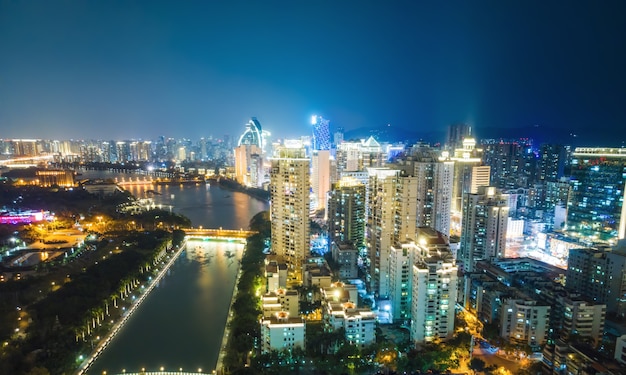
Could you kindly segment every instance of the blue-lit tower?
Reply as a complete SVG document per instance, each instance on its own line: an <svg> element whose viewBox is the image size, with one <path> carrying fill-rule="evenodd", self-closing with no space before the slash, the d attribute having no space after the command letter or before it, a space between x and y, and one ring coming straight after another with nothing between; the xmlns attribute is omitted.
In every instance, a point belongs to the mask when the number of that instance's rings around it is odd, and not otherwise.
<svg viewBox="0 0 626 375"><path fill-rule="evenodd" d="M311 122L313 126L313 146L312 144L314 150L330 150L331 146L331 140L330 133L329 120L324 119L323 117L314 115L312 118Z"/></svg>

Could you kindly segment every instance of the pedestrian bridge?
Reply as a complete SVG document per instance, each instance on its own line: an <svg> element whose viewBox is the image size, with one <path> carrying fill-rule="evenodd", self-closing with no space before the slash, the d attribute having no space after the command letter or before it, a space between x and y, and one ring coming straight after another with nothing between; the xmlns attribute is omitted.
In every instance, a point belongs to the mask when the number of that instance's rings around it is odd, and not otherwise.
<svg viewBox="0 0 626 375"><path fill-rule="evenodd" d="M245 241L249 237L259 232L254 231L243 230L243 229L238 230L234 230L219 228L220 229L203 228L187 228L183 229L187 237L193 239L193 238L202 239L215 239L234 240Z"/></svg>

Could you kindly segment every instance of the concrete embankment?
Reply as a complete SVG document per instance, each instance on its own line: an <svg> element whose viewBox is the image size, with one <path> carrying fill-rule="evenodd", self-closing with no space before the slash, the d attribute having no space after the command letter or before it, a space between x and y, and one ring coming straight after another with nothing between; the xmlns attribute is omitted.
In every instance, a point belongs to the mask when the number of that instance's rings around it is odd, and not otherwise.
<svg viewBox="0 0 626 375"><path fill-rule="evenodd" d="M147 286L142 290L140 295L137 299L133 301L129 309L123 315L104 338L99 343L89 357L81 363L75 375L86 374L90 367L109 344L145 299L164 276L179 256L186 248L187 244L185 240L176 251L172 254L170 258L163 267L153 279L147 283Z"/></svg>

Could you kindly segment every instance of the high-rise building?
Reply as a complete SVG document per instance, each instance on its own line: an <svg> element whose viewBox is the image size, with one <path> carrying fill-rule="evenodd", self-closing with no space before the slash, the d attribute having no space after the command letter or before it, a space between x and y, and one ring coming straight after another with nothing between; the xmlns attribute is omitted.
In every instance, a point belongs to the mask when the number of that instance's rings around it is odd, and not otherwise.
<svg viewBox="0 0 626 375"><path fill-rule="evenodd" d="M411 326L410 337L415 344L421 344L438 340L445 340L451 338L454 332L455 307L458 293L457 280L458 270L449 247L441 246L441 241L446 239L429 228L421 231L418 237L419 253L416 257L416 261L412 266Z"/></svg>
<svg viewBox="0 0 626 375"><path fill-rule="evenodd" d="M234 149L235 169L235 175L236 179L240 184L251 187L260 187L264 181L263 177L264 175L263 168L264 154L263 149L265 141L261 125L254 116L246 125L246 129L239 139L237 147Z"/></svg>
<svg viewBox="0 0 626 375"><path fill-rule="evenodd" d="M606 249L578 248L569 250L568 267L566 273L566 288L573 292L579 293L591 302L606 304L607 312L622 317L626 316L626 249L622 243L618 247L612 250Z"/></svg>
<svg viewBox="0 0 626 375"><path fill-rule="evenodd" d="M272 251L285 261L293 278L301 280L302 265L306 256L309 252L310 230L309 212L310 160L306 158L304 149L300 141L285 141L284 145L277 148L274 156L271 160L270 181L271 207L270 207L272 234L271 239Z"/></svg>
<svg viewBox="0 0 626 375"><path fill-rule="evenodd" d="M245 144L250 145L254 145L264 150L265 143L263 131L260 122L255 118L257 117L252 117L246 125L246 129L240 137L238 142L238 146Z"/></svg>
<svg viewBox="0 0 626 375"><path fill-rule="evenodd" d="M571 147L557 144L544 144L540 146L539 158L540 157L537 180L542 181L559 181L565 174L566 167L569 167L569 156L571 152L570 148Z"/></svg>
<svg viewBox="0 0 626 375"><path fill-rule="evenodd" d="M490 260L505 257L506 235L509 209L507 203L509 197L498 192L495 187L480 186L477 193L465 194L463 202L463 213L460 245L457 255L457 259L465 272L473 272L477 260Z"/></svg>
<svg viewBox="0 0 626 375"><path fill-rule="evenodd" d="M386 160L386 155L381 146L371 135L367 140L363 140L355 142L343 142L337 145L336 155L337 165L337 172L339 179L347 172L365 171L367 168L384 167Z"/></svg>
<svg viewBox="0 0 626 375"><path fill-rule="evenodd" d="M311 205L313 210L317 210L326 209L327 195L330 189L331 183L331 163L330 150L314 150L312 154L312 165L311 182L313 194L313 198Z"/></svg>
<svg viewBox="0 0 626 375"><path fill-rule="evenodd" d="M371 290L379 297L385 297L389 295L389 252L393 244L403 242L415 238L416 226L417 178L410 176L402 176L400 170L396 170L381 168L368 168L370 178L368 188L367 235L367 243L369 258L369 279Z"/></svg>
<svg viewBox="0 0 626 375"><path fill-rule="evenodd" d="M448 236L450 235L450 220L454 165L452 161L440 161L437 151L425 145L417 145L412 148L410 155L400 160L396 166L408 175L417 177L417 210L416 214L418 227L429 227Z"/></svg>
<svg viewBox="0 0 626 375"><path fill-rule="evenodd" d="M463 143L464 139L472 137L472 129L470 125L465 123L456 123L448 126L448 131L446 145L447 150L454 150L461 147Z"/></svg>
<svg viewBox="0 0 626 375"><path fill-rule="evenodd" d="M333 185L332 189L329 194L328 205L328 215L329 241L350 241L358 248L365 246L365 232L366 210L365 204L366 192L366 186L354 178L345 177Z"/></svg>
<svg viewBox="0 0 626 375"><path fill-rule="evenodd" d="M324 119L322 116L318 116L314 115L311 121L313 128L313 143L312 141L313 150L330 150L331 148L330 128L329 124L329 120Z"/></svg>
<svg viewBox="0 0 626 375"><path fill-rule="evenodd" d="M489 186L490 176L490 167L482 165L482 149L476 149L476 141L472 138L467 138L463 140L463 147L455 149L452 155L448 151L442 152L441 161L454 161L454 170L451 209L454 212L461 212L461 207L463 195L467 193L476 193L478 186Z"/></svg>
<svg viewBox="0 0 626 375"><path fill-rule="evenodd" d="M482 158L485 165L490 167L491 185L501 189L505 189L526 188L532 186L536 180L536 176L538 160L538 154L532 147L532 143L527 139L522 139L510 142L496 141L482 144L483 154Z"/></svg>
<svg viewBox="0 0 626 375"><path fill-rule="evenodd" d="M626 148L576 148L572 155L570 179L571 187L567 207L566 231L571 235L588 241L615 244L617 240L625 238L626 232L626 207L625 203L626 191Z"/></svg>

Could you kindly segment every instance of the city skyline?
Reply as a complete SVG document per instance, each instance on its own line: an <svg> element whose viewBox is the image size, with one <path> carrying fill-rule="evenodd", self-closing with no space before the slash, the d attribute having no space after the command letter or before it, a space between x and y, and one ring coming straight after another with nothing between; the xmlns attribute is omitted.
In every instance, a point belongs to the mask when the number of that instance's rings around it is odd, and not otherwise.
<svg viewBox="0 0 626 375"><path fill-rule="evenodd" d="M440 133L451 123L462 121L476 127L509 129L539 126L548 131L561 130L564 137L574 134L602 134L616 146L625 139L626 112L621 105L626 97L626 25L619 19L626 6L620 2L604 2L601 7L590 4L524 2L517 4L490 2L435 5L400 1L391 5L348 2L286 3L187 3L183 5L163 1L132 3L0 3L0 44L3 50L0 71L0 138L113 139L155 139L159 134L179 138L221 137L225 129L237 135L251 116L257 116L264 128L287 137L311 133L310 116L318 113L331 121L331 127L349 130L389 125L419 134Z"/></svg>

